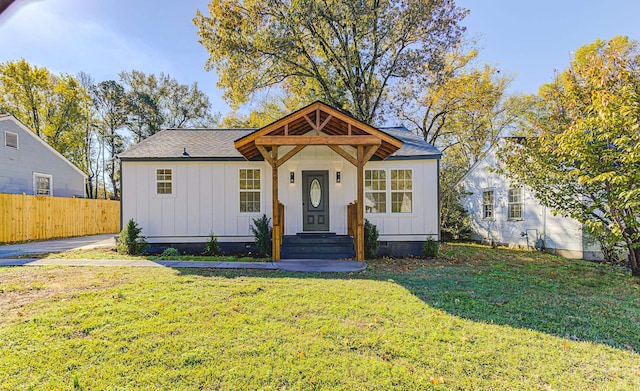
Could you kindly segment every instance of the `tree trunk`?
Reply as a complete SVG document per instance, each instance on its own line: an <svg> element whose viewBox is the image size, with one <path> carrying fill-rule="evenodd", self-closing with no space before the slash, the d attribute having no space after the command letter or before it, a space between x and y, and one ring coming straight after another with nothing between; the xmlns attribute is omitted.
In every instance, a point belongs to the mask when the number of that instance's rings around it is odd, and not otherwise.
<svg viewBox="0 0 640 391"><path fill-rule="evenodd" d="M636 277L640 277L640 269L638 266L638 261L640 258L640 248L638 247L636 248L630 249L630 256L632 276Z"/></svg>
<svg viewBox="0 0 640 391"><path fill-rule="evenodd" d="M85 186L85 189L86 197L90 199L93 198L93 176L88 176L87 179Z"/></svg>
<svg viewBox="0 0 640 391"><path fill-rule="evenodd" d="M631 228L625 227L622 231L622 236L625 241L628 251L629 262L631 267L632 276L636 277L640 277L640 270L639 266L640 256L640 234L639 236L636 228ZM618 225L621 225L618 219Z"/></svg>
<svg viewBox="0 0 640 391"><path fill-rule="evenodd" d="M102 175L103 193L104 199L107 199L107 194L106 179L105 174L107 169L106 165L105 152L105 144L103 141L102 150Z"/></svg>
<svg viewBox="0 0 640 391"><path fill-rule="evenodd" d="M631 267L632 276L636 277L640 277L640 268L638 267L640 256L640 240L631 240L629 237L625 237L628 251L629 262Z"/></svg>

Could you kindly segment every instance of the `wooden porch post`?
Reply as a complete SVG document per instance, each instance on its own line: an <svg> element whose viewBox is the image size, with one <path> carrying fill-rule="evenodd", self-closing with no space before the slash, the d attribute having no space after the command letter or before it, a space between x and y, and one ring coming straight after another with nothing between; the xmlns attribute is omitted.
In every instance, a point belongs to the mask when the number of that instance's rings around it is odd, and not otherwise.
<svg viewBox="0 0 640 391"><path fill-rule="evenodd" d="M280 244L282 237L279 208L278 189L278 147L273 145L271 151L272 181L272 207L273 211L272 216L273 220L272 241L272 255L273 261L280 261Z"/></svg>
<svg viewBox="0 0 640 391"><path fill-rule="evenodd" d="M358 145L357 148L357 218L356 233L357 237L356 250L356 259L363 262L365 257L364 250L364 167L365 163L364 154L364 145Z"/></svg>

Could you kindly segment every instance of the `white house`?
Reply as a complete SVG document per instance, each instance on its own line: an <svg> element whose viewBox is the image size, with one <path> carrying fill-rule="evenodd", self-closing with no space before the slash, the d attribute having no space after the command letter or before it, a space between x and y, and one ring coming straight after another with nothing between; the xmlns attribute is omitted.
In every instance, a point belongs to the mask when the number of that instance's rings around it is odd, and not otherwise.
<svg viewBox="0 0 640 391"><path fill-rule="evenodd" d="M0 146L0 193L24 194L33 195L63 197L84 196L86 175L16 118L10 115L0 115L0 136L2 140Z"/></svg>
<svg viewBox="0 0 640 391"><path fill-rule="evenodd" d="M253 220L265 214L273 220L273 257L322 257L325 250L319 248L322 243L334 248L332 256L349 257L349 251L336 250L345 240L358 260L364 258L363 235L364 217L376 225L380 233L380 253L403 255L420 254L423 242L429 237L439 240L438 185L440 152L417 136L404 128L375 128L321 102L315 102L259 130L222 129L164 130L134 146L119 156L122 166L122 222L132 218L142 227L148 242L160 246L203 245L210 233L215 233L224 251L242 251L255 241L250 229Z"/></svg>
<svg viewBox="0 0 640 391"><path fill-rule="evenodd" d="M499 167L499 159L496 155L497 148L493 148L484 158L476 163L465 175L459 183L463 192L462 203L470 215L474 239L487 243L520 247L541 248L565 257L575 259L603 259L596 241L585 233L582 224L572 218L558 215L554 216L549 209L539 203L531 189L512 185L508 179L498 174L495 169Z"/></svg>

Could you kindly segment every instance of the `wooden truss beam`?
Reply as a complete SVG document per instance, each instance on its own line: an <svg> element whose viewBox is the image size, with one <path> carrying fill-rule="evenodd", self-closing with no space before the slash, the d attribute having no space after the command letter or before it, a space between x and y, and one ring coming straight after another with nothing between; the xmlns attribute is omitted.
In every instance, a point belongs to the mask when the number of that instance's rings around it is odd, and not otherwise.
<svg viewBox="0 0 640 391"><path fill-rule="evenodd" d="M288 152L285 155L278 159L277 166L281 166L292 157L305 148L305 145L298 145Z"/></svg>
<svg viewBox="0 0 640 391"><path fill-rule="evenodd" d="M274 163L272 158L268 151L267 151L265 147L260 145L261 146L256 146L256 147L265 160L272 166L274 166Z"/></svg>
<svg viewBox="0 0 640 391"><path fill-rule="evenodd" d="M356 166L357 168L358 163L357 159L352 156L346 151L339 146L335 145L329 145L330 150L331 149L342 157L354 166Z"/></svg>
<svg viewBox="0 0 640 391"><path fill-rule="evenodd" d="M381 141L379 137L366 135L360 135L358 136L263 136L256 138L255 143L256 146L284 146L313 145L340 145L363 146L380 145Z"/></svg>

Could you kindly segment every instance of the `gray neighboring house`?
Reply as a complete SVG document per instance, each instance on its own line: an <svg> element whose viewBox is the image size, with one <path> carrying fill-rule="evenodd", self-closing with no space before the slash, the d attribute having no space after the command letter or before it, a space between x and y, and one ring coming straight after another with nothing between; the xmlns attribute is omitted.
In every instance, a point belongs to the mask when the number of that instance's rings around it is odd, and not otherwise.
<svg viewBox="0 0 640 391"><path fill-rule="evenodd" d="M17 119L11 115L0 115L0 193L21 194L63 197L84 197L85 191L85 183L87 176L79 169L44 141Z"/></svg>

